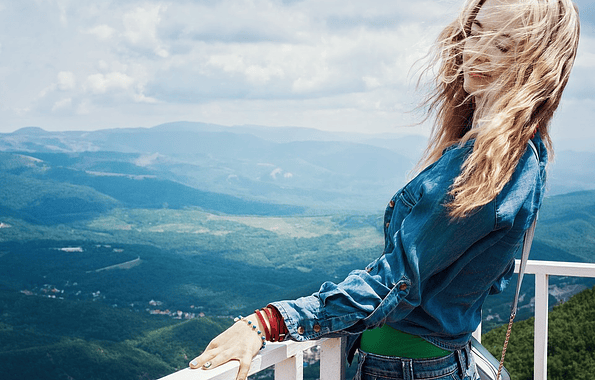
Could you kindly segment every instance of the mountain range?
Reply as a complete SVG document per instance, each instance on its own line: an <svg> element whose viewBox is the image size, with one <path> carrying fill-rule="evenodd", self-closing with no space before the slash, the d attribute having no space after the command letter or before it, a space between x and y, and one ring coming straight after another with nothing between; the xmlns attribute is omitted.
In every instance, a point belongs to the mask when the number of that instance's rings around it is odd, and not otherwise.
<svg viewBox="0 0 595 380"><path fill-rule="evenodd" d="M53 173L45 173L46 178L61 181L70 176L72 185L91 185L98 176L111 176L119 189L130 185L131 181L156 181L174 193L193 189L208 193L224 194L247 201L299 207L288 209L292 213L300 209L305 213L354 212L377 212L383 209L387 199L408 180L426 142L426 138L420 135L386 134L381 135L333 133L304 128L278 128L255 126L227 127L203 123L175 122L149 128L109 129L90 132L48 132L36 127L24 128L9 134L0 134L0 151L18 153L41 160L53 168ZM595 151L574 152L564 151L557 153L549 174L549 196L575 191L595 189ZM147 202L160 202L176 208L175 202L152 194ZM231 199L221 200L221 204L232 204Z"/></svg>

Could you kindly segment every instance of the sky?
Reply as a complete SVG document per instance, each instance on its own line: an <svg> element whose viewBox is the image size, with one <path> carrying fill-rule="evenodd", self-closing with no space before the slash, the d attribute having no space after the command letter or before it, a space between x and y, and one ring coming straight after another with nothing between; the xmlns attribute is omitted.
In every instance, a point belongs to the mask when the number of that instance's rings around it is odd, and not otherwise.
<svg viewBox="0 0 595 380"><path fill-rule="evenodd" d="M456 16L462 4L462 0L213 0L175 1L0 0L0 133L8 133L27 126L37 126L49 131L142 127L183 120L229 125L299 126L338 132L382 133L386 132L427 133L427 128L412 126L421 116L413 111L424 93L415 90L417 71L411 66L424 57L439 31ZM595 141L595 74L595 0L578 0L582 25L581 41L574 71L554 123L554 138L578 138Z"/></svg>

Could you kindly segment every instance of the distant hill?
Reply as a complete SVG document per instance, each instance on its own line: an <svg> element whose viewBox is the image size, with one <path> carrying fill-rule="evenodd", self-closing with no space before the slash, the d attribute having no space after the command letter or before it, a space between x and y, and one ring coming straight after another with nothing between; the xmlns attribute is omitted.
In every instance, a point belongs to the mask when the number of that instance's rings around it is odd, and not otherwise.
<svg viewBox="0 0 595 380"><path fill-rule="evenodd" d="M114 207L118 204L117 200L92 188L57 180L47 175L51 168L43 162L32 157L22 155L6 153L0 153L0 215L9 216L35 223L57 224L96 216Z"/></svg>
<svg viewBox="0 0 595 380"><path fill-rule="evenodd" d="M550 197L545 201L541 210L536 230L536 237L540 243L547 245L550 252L548 259L558 261L576 261L595 262L595 191L583 191ZM547 253L536 247L536 257L547 257Z"/></svg>
<svg viewBox="0 0 595 380"><path fill-rule="evenodd" d="M276 205L272 203L247 200L228 195L202 191L170 180L158 178L145 168L120 160L129 156L115 153L110 159L105 152L76 155L40 153L21 154L0 152L0 215L15 217L32 223L57 224L96 217L115 207L146 208L171 208L198 207L211 211L242 215L277 215L300 214L305 209L295 206Z"/></svg>
<svg viewBox="0 0 595 380"><path fill-rule="evenodd" d="M595 189L595 152L592 151L588 152L579 152L571 150L565 150L560 152L556 151L554 160L549 169L548 176L548 194L553 195L579 191Z"/></svg>
<svg viewBox="0 0 595 380"><path fill-rule="evenodd" d="M386 202L407 180L411 170L425 148L426 138L403 130L390 134L336 133L306 128L287 127L239 126L228 127L219 125L191 122L173 122L148 128L107 129L98 131L50 132L34 127L24 128L10 134L0 134L0 151L25 153L66 168L109 173L150 175L157 179L173 181L204 192L225 194L251 201L290 205L308 209L312 212L376 212L382 210ZM551 195L595 188L595 152L556 151L556 161L552 166L549 178L549 191Z"/></svg>

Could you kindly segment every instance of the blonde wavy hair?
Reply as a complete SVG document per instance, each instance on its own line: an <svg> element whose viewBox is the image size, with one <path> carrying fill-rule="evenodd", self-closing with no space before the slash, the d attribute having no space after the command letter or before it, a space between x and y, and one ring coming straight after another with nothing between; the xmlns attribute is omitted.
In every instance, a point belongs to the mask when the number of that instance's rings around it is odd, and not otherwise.
<svg viewBox="0 0 595 380"><path fill-rule="evenodd" d="M520 159L526 150L528 141L538 129L550 155L553 153L549 130L551 118L558 106L576 56L580 29L577 9L571 0L518 0L505 6L515 6L516 20L511 20L503 30L493 32L488 41L510 33L510 26L514 24L518 43L510 55L510 60L501 69L501 74L489 85L481 90L481 101L476 104L474 94L468 94L463 87L465 63L463 57L466 40L474 37L470 35L475 18L486 0L468 0L459 17L442 31L433 50L428 70L437 69L430 94L424 103L429 111L427 115L435 115L435 121L427 148L418 166L422 168L438 160L445 148L454 144L463 144L470 139L475 138L474 149L464 162L461 173L454 181L449 193L451 199L447 204L451 217L458 218L465 216L494 199L510 179ZM483 50L476 54L486 54Z"/></svg>

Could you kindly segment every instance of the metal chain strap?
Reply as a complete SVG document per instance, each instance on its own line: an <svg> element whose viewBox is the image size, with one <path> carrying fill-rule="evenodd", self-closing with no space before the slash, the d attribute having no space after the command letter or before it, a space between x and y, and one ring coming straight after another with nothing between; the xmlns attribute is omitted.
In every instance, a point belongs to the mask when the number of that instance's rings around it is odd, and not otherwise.
<svg viewBox="0 0 595 380"><path fill-rule="evenodd" d="M500 380L504 362L504 360L506 353L509 340L511 334L511 330L512 326L515 316L516 313L511 313L510 318L504 343L502 353L496 378L496 380Z"/></svg>

